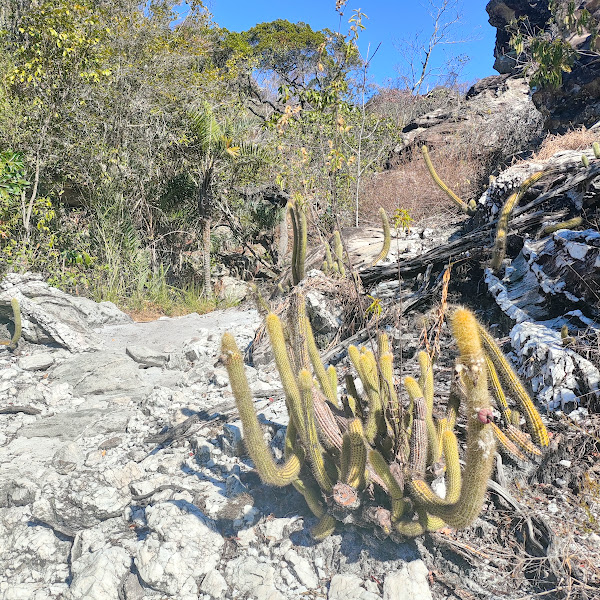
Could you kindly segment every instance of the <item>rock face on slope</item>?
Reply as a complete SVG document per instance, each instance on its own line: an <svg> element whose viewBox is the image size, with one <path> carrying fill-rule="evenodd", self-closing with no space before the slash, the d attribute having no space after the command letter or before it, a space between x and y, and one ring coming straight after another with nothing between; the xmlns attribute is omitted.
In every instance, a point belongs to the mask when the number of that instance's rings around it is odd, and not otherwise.
<svg viewBox="0 0 600 600"><path fill-rule="evenodd" d="M585 32L581 35L566 33L567 41L578 54L570 72L563 73L563 84L557 89L538 89L533 93L532 100L545 118L545 128L553 132L562 132L568 128L583 125L589 128L600 120L600 66L597 46L590 48L592 39L590 34ZM531 31L555 31L563 25L549 25L548 21L551 17L548 0L491 0L486 7L491 25L497 29L494 69L503 74L516 74L521 68L518 58L509 44L510 36L506 28L513 19L526 18ZM600 5L594 0L583 0L576 3L576 10L587 9L597 27L600 22ZM567 6L566 0L560 0L559 5Z"/></svg>
<svg viewBox="0 0 600 600"><path fill-rule="evenodd" d="M456 98L455 102L449 102L443 107L424 114L407 125L402 132L402 145L395 149L388 162L387 168L392 168L403 154L424 144L431 148L443 147L451 143L458 144L463 143L483 154L496 154L503 158L518 149L520 150L527 146L527 136L538 129L540 117L531 99L529 87L523 79L511 77L507 75L485 77L469 89L464 99ZM520 139L516 140L510 139L517 131Z"/></svg>
<svg viewBox="0 0 600 600"><path fill-rule="evenodd" d="M48 285L39 274L28 273L24 275L14 274L5 275L0 283L0 319L5 321L12 319L11 299L15 298L19 301L22 323L22 337L29 342L37 344L50 344L75 352L81 352L95 348L96 342L94 329L103 325L128 323L132 320L111 302L97 303L87 298L72 296Z"/></svg>

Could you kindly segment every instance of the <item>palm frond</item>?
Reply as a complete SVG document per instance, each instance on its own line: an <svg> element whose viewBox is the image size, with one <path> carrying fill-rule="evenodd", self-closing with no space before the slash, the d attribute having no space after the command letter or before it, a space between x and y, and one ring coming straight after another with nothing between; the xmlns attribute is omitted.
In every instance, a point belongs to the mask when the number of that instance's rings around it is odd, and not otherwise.
<svg viewBox="0 0 600 600"><path fill-rule="evenodd" d="M198 108L189 113L190 127L195 139L202 149L206 149L217 146L222 143L223 133L222 129L218 122L210 105L205 102Z"/></svg>

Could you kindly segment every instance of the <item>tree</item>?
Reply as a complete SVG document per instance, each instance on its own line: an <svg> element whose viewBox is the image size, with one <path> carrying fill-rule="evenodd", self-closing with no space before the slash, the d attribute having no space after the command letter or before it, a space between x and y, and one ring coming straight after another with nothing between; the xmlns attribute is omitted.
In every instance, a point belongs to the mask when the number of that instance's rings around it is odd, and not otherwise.
<svg viewBox="0 0 600 600"><path fill-rule="evenodd" d="M564 73L570 73L576 60L597 61L600 54L598 17L593 15L585 8L578 8L573 0L553 0L549 2L550 16L543 31L532 27L527 16L512 20L507 27L510 37L509 43L515 54L515 59L528 76L531 88L557 88L561 86ZM578 44L577 50L568 41L574 34Z"/></svg>
<svg viewBox="0 0 600 600"><path fill-rule="evenodd" d="M8 44L14 48L12 65L6 76L6 82L21 104L21 124L29 138L25 143L23 139L19 140L21 146L26 146L34 172L33 179L23 223L26 239L30 233L31 214L38 194L41 174L48 161L50 137L70 119L72 108L85 95L83 89L98 82L111 73L102 66L102 41L107 32L101 27L99 18L89 3L73 4L64 0L44 0L23 14L18 27L19 37ZM14 140L5 140L6 145L15 147Z"/></svg>
<svg viewBox="0 0 600 600"><path fill-rule="evenodd" d="M454 85L459 77L460 71L469 59L465 54L452 56L442 67L434 67L433 54L440 46L461 44L468 40L453 37L453 32L463 19L458 0L429 0L429 12L432 22L432 30L428 37L419 32L411 39L396 44L402 58L402 64L398 67L400 83L400 87L407 89L414 95L419 95L424 86L431 87L438 85Z"/></svg>
<svg viewBox="0 0 600 600"><path fill-rule="evenodd" d="M207 296L212 295L210 250L211 242L211 225L217 203L224 201L225 183L233 181L233 175L236 171L236 164L248 160L254 161L265 157L259 146L244 139L250 128L250 123L242 118L226 118L219 120L214 110L207 102L189 114L189 127L191 135L189 146L190 154L187 159L190 166L189 170L196 185L197 209L200 220L202 236L203 274L203 293Z"/></svg>

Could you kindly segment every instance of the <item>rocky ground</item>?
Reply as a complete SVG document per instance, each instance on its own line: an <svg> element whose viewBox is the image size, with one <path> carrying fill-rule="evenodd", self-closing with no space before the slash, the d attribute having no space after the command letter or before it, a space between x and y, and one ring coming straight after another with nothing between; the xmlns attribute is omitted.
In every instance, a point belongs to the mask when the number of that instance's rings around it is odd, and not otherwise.
<svg viewBox="0 0 600 600"><path fill-rule="evenodd" d="M240 446L240 431L225 370L217 364L221 334L233 330L240 345L247 346L261 321L255 310L241 309L134 324L108 304L93 311L88 303L84 321L93 324L100 311L111 312L103 326L78 330L96 349L83 353L23 341L14 353L4 349L0 355L0 593L1 599L236 598L354 597L367 599L400 597L395 590L413 586L416 595L427 593L426 569L416 548L365 542L362 532L350 531L317 545L312 542L303 521L313 521L299 497L289 490L275 491L261 486ZM278 382L272 370L248 368L248 376L271 433L277 443L285 420ZM52 295L54 305L74 301L33 279L37 292Z"/></svg>
<svg viewBox="0 0 600 600"><path fill-rule="evenodd" d="M447 530L399 544L376 538L371 531L346 526L321 543L314 542L307 531L315 520L294 488L274 489L262 485L244 454L236 412L225 370L218 362L220 338L225 330L233 331L241 348L249 345L261 320L255 309L243 308L135 324L108 302L98 305L53 290L36 278L7 277L0 294L21 295L25 307L24 334L38 343L21 341L16 351L0 351L0 599L179 599L242 598L267 599L308 598L351 599L506 598L561 597L569 590L572 598L597 598L600 593L599 460L598 420L583 409L546 418L554 436L553 447L541 465L497 465L496 482L483 513L474 526L462 532ZM266 365L257 370L247 366L248 379L276 455L280 455L286 417L280 384L273 367ZM409 319L390 332L399 340L419 335L417 320ZM449 361L440 363L436 376L442 397L450 377ZM415 345L404 344L405 370L412 370ZM52 322L62 341L44 339ZM33 305L42 298L43 316L33 319ZM70 346L78 336L87 353ZM441 345L451 345L444 331Z"/></svg>

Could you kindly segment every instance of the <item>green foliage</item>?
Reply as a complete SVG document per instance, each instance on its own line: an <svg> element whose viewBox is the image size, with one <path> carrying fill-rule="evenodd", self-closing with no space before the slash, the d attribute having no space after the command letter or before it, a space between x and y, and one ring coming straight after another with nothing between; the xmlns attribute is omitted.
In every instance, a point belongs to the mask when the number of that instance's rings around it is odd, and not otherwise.
<svg viewBox="0 0 600 600"><path fill-rule="evenodd" d="M492 467L497 437L515 461L526 457L516 446L533 449L529 455L539 455L548 444L548 434L532 402L493 339L468 310L457 308L452 317L452 330L460 354L446 417L439 419L433 415L434 397L433 365L424 351L419 358L421 373L420 381L407 377L404 383L411 402L407 408L400 404L395 389L390 342L384 333L379 336L377 358L372 351L349 346L349 356L365 391L360 398L351 380L341 408L337 399L337 382L321 363L302 298L295 295L286 335L278 316L268 314L267 329L285 393L290 420L286 435L286 461L282 466L275 463L258 425L242 363L242 356L230 334L224 335L222 359L226 365L244 428L244 440L262 480L278 487L292 483L304 496L319 522L313 533L319 540L333 531L337 522L375 525L383 536L413 536L448 525L458 528L467 527L480 512ZM461 475L458 440L453 432L460 402L465 403L467 427L464 470ZM525 415L532 440L510 422L510 412L500 379ZM442 499L429 487L430 471L441 467L445 462L447 493ZM494 423L488 377L492 380L495 397L504 420L504 429Z"/></svg>
<svg viewBox="0 0 600 600"><path fill-rule="evenodd" d="M410 227L413 220L409 213L406 209L397 208L394 213L393 220L393 224L394 228L399 229L403 229L406 233L410 232Z"/></svg>
<svg viewBox="0 0 600 600"><path fill-rule="evenodd" d="M280 175L282 185L290 190L300 192L306 198L319 198L314 203L323 233L327 234L340 225L335 219L346 218L355 207L355 189L364 175L379 168L379 161L399 139L399 132L390 119L382 119L369 110L361 111L367 84L357 80L361 68L366 68L358 51L358 39L366 15L356 10L348 23L349 27L346 34L327 33L327 41L320 46L314 84L306 85L303 79L282 80L279 89L279 109L273 112L268 122L269 127L277 134L279 148L286 156Z"/></svg>
<svg viewBox="0 0 600 600"><path fill-rule="evenodd" d="M11 198L20 198L22 193L26 190L30 183L25 177L25 167L22 154L8 150L0 153L0 200L3 202L9 202Z"/></svg>
<svg viewBox="0 0 600 600"><path fill-rule="evenodd" d="M362 174L374 170L398 134L391 124L367 113L364 119L365 137L360 154L361 122L355 76L361 64L356 42L365 17L358 11L349 21L347 34L311 30L310 25L280 21L261 24L239 35L215 27L202 4L193 2L183 24L174 0L145 5L129 0L110 2L51 0L27 3L10 1L11 12L0 42L0 271L33 269L46 274L53 285L129 305L143 291L169 307L191 285L210 280L210 234L214 227L226 222L237 242L267 268L274 255L274 229L283 209L265 202L247 202L239 190L277 179L287 191L301 195L330 232L337 217L349 211L352 189ZM260 76L272 78L281 86L281 100L268 97L277 114L267 126L251 114ZM189 257L205 250L204 269Z"/></svg>
<svg viewBox="0 0 600 600"><path fill-rule="evenodd" d="M573 65L579 54L573 49L568 40L572 34L578 35L589 34L589 48L591 53L597 55L595 48L598 36L598 24L587 9L579 9L573 0L564 1L552 0L549 4L551 15L545 31L533 30L527 17L520 17L511 21L507 28L510 35L509 44L518 57L525 56L525 69L530 75L530 84L532 88L558 88L562 83L563 73L571 72Z"/></svg>
<svg viewBox="0 0 600 600"><path fill-rule="evenodd" d="M320 48L327 40L326 33L320 31L314 32L310 26L302 22L292 23L286 20L279 19L272 22L259 24L245 32L240 33L230 32L226 33L223 44L225 48L244 56L255 59L256 68L267 71L273 71L281 78L290 81L299 76L306 84L310 84L318 67Z"/></svg>

